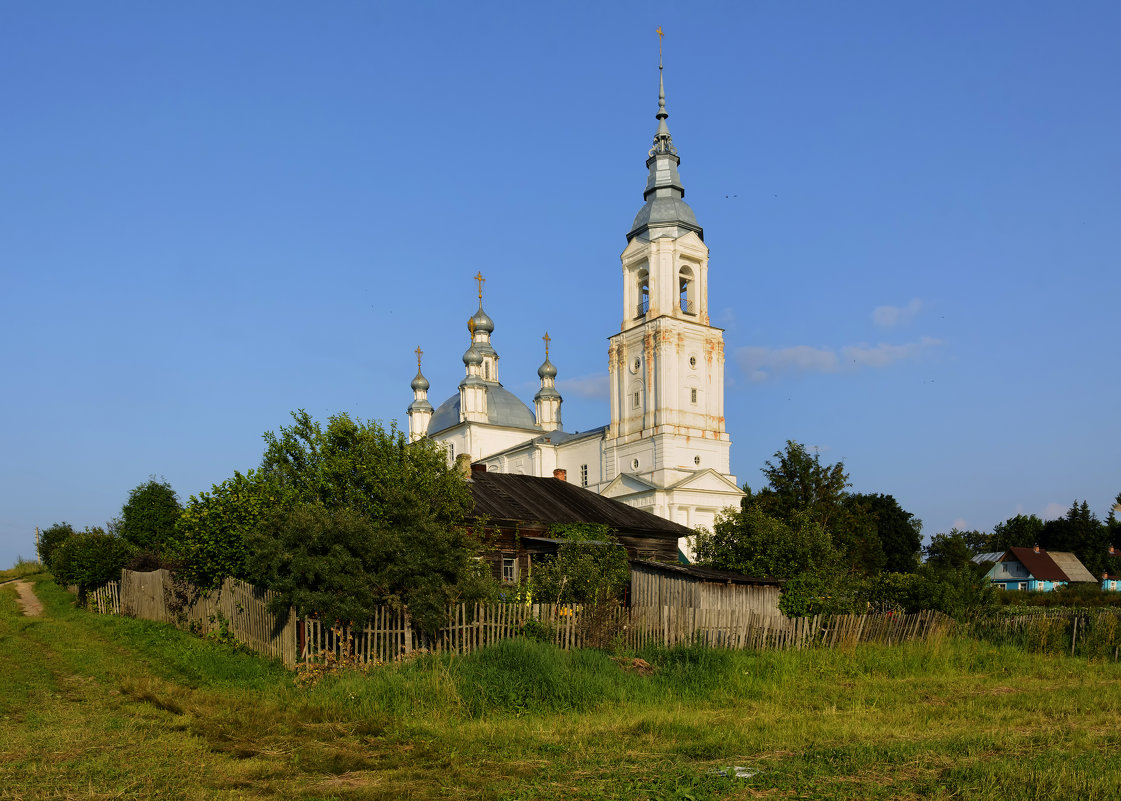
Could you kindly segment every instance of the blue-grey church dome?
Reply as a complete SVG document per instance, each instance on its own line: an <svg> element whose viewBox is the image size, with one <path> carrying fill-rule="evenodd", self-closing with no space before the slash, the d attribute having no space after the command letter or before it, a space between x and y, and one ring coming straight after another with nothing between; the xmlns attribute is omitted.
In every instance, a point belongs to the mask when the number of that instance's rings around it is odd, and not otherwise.
<svg viewBox="0 0 1121 801"><path fill-rule="evenodd" d="M536 421L534 412L523 402L499 384L489 382L486 386L487 396L486 400L488 414L487 423L494 425L540 431ZM460 423L460 396L458 392L438 407L429 424L428 433L432 435Z"/></svg>

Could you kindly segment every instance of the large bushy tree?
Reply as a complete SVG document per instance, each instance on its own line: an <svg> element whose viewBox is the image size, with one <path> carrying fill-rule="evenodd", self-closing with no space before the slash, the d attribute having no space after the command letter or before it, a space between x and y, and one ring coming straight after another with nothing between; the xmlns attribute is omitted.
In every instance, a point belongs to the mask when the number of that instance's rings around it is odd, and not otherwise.
<svg viewBox="0 0 1121 801"><path fill-rule="evenodd" d="M331 619L360 620L381 603L407 603L414 620L429 628L439 623L446 602L479 597L483 590L474 543L462 523L473 502L464 478L447 464L445 451L429 439L410 444L394 425L356 421L343 414L331 417L323 426L301 410L293 414L293 425L265 434L266 449L259 469L234 478L187 502L179 528L179 553L195 577L212 586L226 576L242 577L278 590L282 605L292 604L302 613L316 612Z"/></svg>
<svg viewBox="0 0 1121 801"><path fill-rule="evenodd" d="M139 549L147 551L163 552L174 536L175 528L182 511L177 495L168 482L151 477L148 481L139 485L130 491L128 498L122 508L120 518L115 527L117 535L131 543Z"/></svg>
<svg viewBox="0 0 1121 801"><path fill-rule="evenodd" d="M180 516L170 554L181 562L188 578L203 589L217 588L225 577L248 579L251 560L246 539L256 528L264 517L292 507L295 502L294 493L259 471L250 470L246 473L235 472L233 477L189 499Z"/></svg>
<svg viewBox="0 0 1121 801"><path fill-rule="evenodd" d="M63 586L77 585L79 600L83 600L88 591L120 578L122 568L137 551L132 544L99 528L90 528L73 535L60 544L53 554L51 569L57 583Z"/></svg>
<svg viewBox="0 0 1121 801"><path fill-rule="evenodd" d="M698 534L695 545L698 562L719 569L742 573L753 577L787 579L803 573L833 567L836 562L836 552L827 533L811 515L800 511L785 520L769 514L756 505L748 505L742 509L719 514L712 531Z"/></svg>
<svg viewBox="0 0 1121 801"><path fill-rule="evenodd" d="M61 544L76 533L73 527L70 523L64 521L56 523L40 532L37 546L39 561L48 568L52 570L54 553Z"/></svg>
<svg viewBox="0 0 1121 801"><path fill-rule="evenodd" d="M922 545L922 522L911 513L904 510L893 496L882 494L852 494L847 500L848 506L857 506L871 519L883 558L882 571L905 573L914 571L918 566Z"/></svg>

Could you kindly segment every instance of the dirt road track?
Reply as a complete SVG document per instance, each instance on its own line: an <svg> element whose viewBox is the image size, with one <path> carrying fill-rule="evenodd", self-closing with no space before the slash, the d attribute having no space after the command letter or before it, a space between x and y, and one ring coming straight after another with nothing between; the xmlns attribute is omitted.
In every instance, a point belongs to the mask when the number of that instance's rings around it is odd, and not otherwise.
<svg viewBox="0 0 1121 801"><path fill-rule="evenodd" d="M34 593L33 585L27 582L19 580L14 580L9 582L3 582L0 586L10 584L17 590L18 596L17 600L25 616L42 616L44 609L43 605Z"/></svg>

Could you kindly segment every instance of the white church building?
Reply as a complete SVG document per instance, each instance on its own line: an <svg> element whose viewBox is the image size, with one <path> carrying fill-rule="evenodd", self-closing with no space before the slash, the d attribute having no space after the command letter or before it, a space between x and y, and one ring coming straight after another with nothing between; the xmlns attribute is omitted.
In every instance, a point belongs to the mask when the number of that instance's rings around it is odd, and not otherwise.
<svg viewBox="0 0 1121 801"><path fill-rule="evenodd" d="M435 409L427 399L429 384L419 369L412 383L414 399L408 409L410 437L415 440L426 436L445 444L452 459L466 454L471 462L485 464L488 471L561 478L691 528L711 527L719 510L738 505L743 493L730 471L730 439L725 427L723 330L710 325L708 298L708 249L693 211L684 201L678 158L666 121L665 96L660 64L658 125L646 164L649 172L644 200L626 237L628 243L622 254L621 329L609 337L610 422L602 427L574 434L562 431L561 396L554 385L557 371L547 356L538 371L540 386L532 409L500 384L497 353L490 340L496 325L482 308L482 275L479 279L479 308L469 320L470 346L464 355L465 376L455 393ZM690 542L678 543L685 558L692 560Z"/></svg>

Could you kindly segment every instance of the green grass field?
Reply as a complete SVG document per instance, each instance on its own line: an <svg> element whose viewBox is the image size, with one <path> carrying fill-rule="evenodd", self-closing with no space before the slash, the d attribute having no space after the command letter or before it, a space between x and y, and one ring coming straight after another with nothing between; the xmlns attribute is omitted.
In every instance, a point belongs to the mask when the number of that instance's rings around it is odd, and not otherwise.
<svg viewBox="0 0 1121 801"><path fill-rule="evenodd" d="M0 594L0 798L612 799L895 798L1016 799L1121 799L1121 667L1114 663L1035 655L953 638L937 646L863 647L849 651L738 653L691 648L619 656L590 651L567 654L529 641L510 641L467 658L422 658L407 664L334 677L302 689L284 669L225 645L202 641L162 625L74 610L71 597L42 575L30 577L47 610L41 619L21 616L10 584ZM651 676L627 668L635 655L655 666ZM748 779L720 775L732 765L755 771Z"/></svg>

